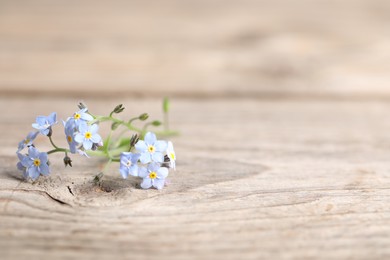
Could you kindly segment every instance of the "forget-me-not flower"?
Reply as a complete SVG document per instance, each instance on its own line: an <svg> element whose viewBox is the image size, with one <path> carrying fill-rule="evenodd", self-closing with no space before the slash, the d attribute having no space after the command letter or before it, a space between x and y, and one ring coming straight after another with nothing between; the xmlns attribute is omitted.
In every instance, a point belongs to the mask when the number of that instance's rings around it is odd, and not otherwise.
<svg viewBox="0 0 390 260"><path fill-rule="evenodd" d="M48 175L50 172L48 164L48 157L47 153L43 152L39 152L35 147L31 146L30 146L28 151L28 155L25 157L18 154L21 164L17 166L19 167L17 168L22 169L21 165L27 169L25 169L26 173L24 173L33 180L34 180L39 177L40 174L44 175Z"/></svg>
<svg viewBox="0 0 390 260"><path fill-rule="evenodd" d="M75 141L74 136L75 138L75 124L72 120L68 120L65 122L63 121L66 138L67 142L68 142L71 153L76 153L77 147L79 144Z"/></svg>
<svg viewBox="0 0 390 260"><path fill-rule="evenodd" d="M18 148L17 152L19 152L25 148L26 146L30 146L34 143L33 142L39 133L38 131L36 132L30 132L25 139L20 142L19 141Z"/></svg>
<svg viewBox="0 0 390 260"><path fill-rule="evenodd" d="M73 116L68 119L69 120L73 121L75 123L76 127L78 127L82 124L84 124L88 122L93 120L94 119L91 115L87 113L88 109L89 108L84 108L74 113Z"/></svg>
<svg viewBox="0 0 390 260"><path fill-rule="evenodd" d="M36 119L36 123L33 123L32 126L34 128L38 130L39 130L42 135L49 135L51 128L51 126L57 123L56 118L57 115L55 111L48 116L38 116Z"/></svg>
<svg viewBox="0 0 390 260"><path fill-rule="evenodd" d="M119 170L123 178L125 179L129 176L128 175L134 176L138 176L138 166L137 164L140 157L140 154L136 154L129 152L122 152L120 156L120 168Z"/></svg>
<svg viewBox="0 0 390 260"><path fill-rule="evenodd" d="M175 165L176 157L172 142L170 141L169 140L168 144L166 152L167 152L167 155L170 161L170 168L176 169L176 163Z"/></svg>
<svg viewBox="0 0 390 260"><path fill-rule="evenodd" d="M155 134L151 132L148 132L145 136L144 141L140 140L136 143L135 147L141 154L140 160L144 165L153 161L154 162L163 163L164 159L164 155L163 154L166 150L167 149L167 145L166 141L158 141Z"/></svg>
<svg viewBox="0 0 390 260"><path fill-rule="evenodd" d="M79 129L79 133L76 134L74 140L75 138L75 141L83 145L83 146L85 150L89 150L92 148L93 144L98 144L102 141L101 136L97 133L99 128L97 124L92 124L94 125L89 126L85 124L80 124Z"/></svg>
<svg viewBox="0 0 390 260"><path fill-rule="evenodd" d="M21 153L17 152L17 155L19 159L19 162L17 164L17 169L21 171L22 171L24 178L27 179L28 177L28 173L27 168L28 170L27 166L30 165L28 156L20 154Z"/></svg>
<svg viewBox="0 0 390 260"><path fill-rule="evenodd" d="M164 187L166 177L168 176L168 169L164 167L160 167L159 164L155 163L150 163L147 168L143 167L142 166L139 170L139 177L143 178L141 185L142 189L147 189L153 186L154 187L160 190Z"/></svg>

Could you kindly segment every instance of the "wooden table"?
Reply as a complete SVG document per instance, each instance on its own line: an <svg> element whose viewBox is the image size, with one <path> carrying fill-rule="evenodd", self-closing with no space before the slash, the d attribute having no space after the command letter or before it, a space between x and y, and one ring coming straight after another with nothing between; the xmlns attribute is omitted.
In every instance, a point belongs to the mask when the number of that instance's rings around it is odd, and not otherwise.
<svg viewBox="0 0 390 260"><path fill-rule="evenodd" d="M388 259L390 255L390 148L389 27L389 1L344 1L340 2L314 1L172 1L59 2L0 1L0 110L1 147L0 155L0 259L326 259ZM35 116L56 111L63 120L75 111L78 100L84 100L95 114L104 114L119 103L125 104L124 119L147 111L153 119L161 118L161 98L170 95L172 104L170 125L181 134L172 138L178 158L177 169L169 175L170 184L163 191L138 189L138 179L122 180L116 165L112 165L99 188L91 182L92 176L101 170L102 160L73 156L73 168L63 168L62 156L51 155L52 173L33 184L21 180L21 174L15 168L17 143L29 132ZM38 141L41 151L49 147L47 140L40 136ZM63 130L58 124L53 135L60 138ZM102 126L102 132L107 134L107 126Z"/></svg>

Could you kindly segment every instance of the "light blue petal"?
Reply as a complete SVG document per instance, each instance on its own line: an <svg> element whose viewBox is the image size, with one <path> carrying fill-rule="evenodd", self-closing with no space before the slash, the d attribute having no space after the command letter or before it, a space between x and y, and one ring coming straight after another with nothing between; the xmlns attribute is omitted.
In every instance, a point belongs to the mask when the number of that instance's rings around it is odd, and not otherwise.
<svg viewBox="0 0 390 260"><path fill-rule="evenodd" d="M138 165L132 165L129 169L129 174L133 176L138 176Z"/></svg>
<svg viewBox="0 0 390 260"><path fill-rule="evenodd" d="M153 187L157 188L159 190L163 189L165 182L165 180L163 179L155 179L153 183Z"/></svg>
<svg viewBox="0 0 390 260"><path fill-rule="evenodd" d="M25 171L26 167L23 166L21 162L18 162L17 165L16 164L18 170Z"/></svg>
<svg viewBox="0 0 390 260"><path fill-rule="evenodd" d="M44 128L46 129L41 129L40 132L41 134L47 136L49 133L49 128Z"/></svg>
<svg viewBox="0 0 390 260"><path fill-rule="evenodd" d="M150 162L151 162L151 155L149 153L145 152L146 153L142 153L140 157L140 159L141 163L146 164Z"/></svg>
<svg viewBox="0 0 390 260"><path fill-rule="evenodd" d="M79 120L78 128L79 132L83 134L88 131L88 127L85 121L81 121Z"/></svg>
<svg viewBox="0 0 390 260"><path fill-rule="evenodd" d="M82 113L80 114L82 119L88 121L92 121L93 119L93 118L90 114L84 113Z"/></svg>
<svg viewBox="0 0 390 260"><path fill-rule="evenodd" d="M45 162L43 165L42 163L39 167L39 170L42 175L48 175L50 172L49 167Z"/></svg>
<svg viewBox="0 0 390 260"><path fill-rule="evenodd" d="M75 135L74 140L79 143L83 143L85 138L83 137L85 136L80 133L79 133Z"/></svg>
<svg viewBox="0 0 390 260"><path fill-rule="evenodd" d="M156 135L153 133L152 132L148 132L145 136L144 141L145 139L145 143L150 145L154 145L157 139L156 140Z"/></svg>
<svg viewBox="0 0 390 260"><path fill-rule="evenodd" d="M168 145L166 141L157 141L155 144L156 151L161 152L165 152L167 149Z"/></svg>
<svg viewBox="0 0 390 260"><path fill-rule="evenodd" d="M94 134L98 132L99 128L100 127L96 124L94 124L90 126L89 131L92 133L90 134Z"/></svg>
<svg viewBox="0 0 390 260"><path fill-rule="evenodd" d="M136 164L138 161L141 155L142 154L135 153L137 154L132 154L131 161L133 164Z"/></svg>
<svg viewBox="0 0 390 260"><path fill-rule="evenodd" d="M152 185L152 180L149 178L144 178L141 184L141 187L144 189L149 189Z"/></svg>
<svg viewBox="0 0 390 260"><path fill-rule="evenodd" d="M51 125L56 123L57 122L56 119L57 116L56 112L54 112L50 114L48 118L49 125L50 123Z"/></svg>
<svg viewBox="0 0 390 260"><path fill-rule="evenodd" d="M139 140L135 145L135 148L140 152L145 152L147 150L147 146L145 142L143 140Z"/></svg>
<svg viewBox="0 0 390 260"><path fill-rule="evenodd" d="M39 152L35 147L31 146L30 145L28 152L29 157L32 158L38 158L40 153Z"/></svg>
<svg viewBox="0 0 390 260"><path fill-rule="evenodd" d="M150 165L149 163L148 170L150 172L156 172L158 171L160 167L159 164L155 163L151 163Z"/></svg>
<svg viewBox="0 0 390 260"><path fill-rule="evenodd" d="M85 140L83 143L83 146L85 150L90 150L92 147L93 143L89 140Z"/></svg>
<svg viewBox="0 0 390 260"><path fill-rule="evenodd" d="M36 123L41 126L46 124L47 118L46 116L38 116L36 119Z"/></svg>
<svg viewBox="0 0 390 260"><path fill-rule="evenodd" d="M126 179L128 178L128 170L123 168L119 168L121 169L119 170L123 178Z"/></svg>
<svg viewBox="0 0 390 260"><path fill-rule="evenodd" d="M43 152L39 154L39 158L42 164L46 163L48 161L48 157L47 153Z"/></svg>
<svg viewBox="0 0 390 260"><path fill-rule="evenodd" d="M148 170L144 167L139 167L138 170L138 176L142 178L146 178L148 175Z"/></svg>
<svg viewBox="0 0 390 260"><path fill-rule="evenodd" d="M164 157L162 153L158 152L156 152L151 155L153 161L155 162L162 163L164 161Z"/></svg>
<svg viewBox="0 0 390 260"><path fill-rule="evenodd" d="M38 172L36 167L29 167L28 170L28 176L33 180L37 179L39 177L40 173Z"/></svg>
<svg viewBox="0 0 390 260"><path fill-rule="evenodd" d="M100 135L95 133L95 135L94 133L90 139L93 143L99 143L101 140L101 136Z"/></svg>
<svg viewBox="0 0 390 260"><path fill-rule="evenodd" d="M168 175L169 172L167 168L163 167L159 168L161 169L158 169L157 173L157 177L161 179L165 179Z"/></svg>

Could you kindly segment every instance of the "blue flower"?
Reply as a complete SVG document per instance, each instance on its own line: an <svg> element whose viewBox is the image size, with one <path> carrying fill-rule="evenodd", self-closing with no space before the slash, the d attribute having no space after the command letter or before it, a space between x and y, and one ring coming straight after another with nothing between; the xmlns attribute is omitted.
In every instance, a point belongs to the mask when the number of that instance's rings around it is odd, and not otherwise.
<svg viewBox="0 0 390 260"><path fill-rule="evenodd" d="M146 164L152 161L154 162L163 163L164 159L164 155L162 154L166 151L167 145L168 144L164 141L158 141L155 134L151 132L148 132L145 136L144 141L140 140L136 143L135 147L141 154L140 161L144 164Z"/></svg>
<svg viewBox="0 0 390 260"><path fill-rule="evenodd" d="M73 116L68 119L69 120L74 122L76 126L77 127L78 127L82 124L86 124L85 123L93 120L94 119L91 115L87 113L88 109L89 108L84 108L80 110L79 111L74 113Z"/></svg>
<svg viewBox="0 0 390 260"><path fill-rule="evenodd" d="M170 168L176 169L176 163L175 165L176 157L172 142L170 140L168 143L167 152L166 150L167 154L167 155L170 161Z"/></svg>
<svg viewBox="0 0 390 260"><path fill-rule="evenodd" d="M75 141L83 145L84 149L86 150L90 150L93 146L95 144L100 144L102 140L100 135L97 133L99 128L97 124L94 124L90 126L82 124L79 127L79 133L76 134L74 140L75 138Z"/></svg>
<svg viewBox="0 0 390 260"><path fill-rule="evenodd" d="M143 167L139 169L139 176L144 179L143 180L141 184L142 189L147 189L153 186L154 187L160 190L164 187L166 177L168 176L168 169L164 167L160 167L157 163L150 163L147 168Z"/></svg>
<svg viewBox="0 0 390 260"><path fill-rule="evenodd" d="M75 138L75 123L71 120L67 120L67 122L63 122L64 126L65 133L67 142L68 142L71 153L76 153L77 147L79 144L75 141L74 136Z"/></svg>
<svg viewBox="0 0 390 260"><path fill-rule="evenodd" d="M47 153L43 152L39 152L35 147L31 146L30 146L28 151L28 155L25 156L18 153L18 156L20 161L17 165L18 169L23 171L23 173L26 178L29 177L33 180L37 179L41 173L43 175L48 175L50 172L48 164L48 157Z"/></svg>
<svg viewBox="0 0 390 260"><path fill-rule="evenodd" d="M18 152L17 151L17 155L19 159L19 162L17 164L17 169L21 171L22 171L24 178L27 179L28 177L28 173L27 168L30 164L29 162L29 158L25 155L23 155Z"/></svg>
<svg viewBox="0 0 390 260"><path fill-rule="evenodd" d="M136 154L129 152L122 152L120 156L120 168L119 170L123 178L125 179L130 175L134 176L138 176L138 167L137 163L140 157L140 154Z"/></svg>
<svg viewBox="0 0 390 260"><path fill-rule="evenodd" d="M51 128L51 126L57 123L56 118L56 112L54 112L49 115L50 116L38 116L36 119L36 123L33 123L32 126L34 128L38 130L39 130L42 135L49 135Z"/></svg>
<svg viewBox="0 0 390 260"><path fill-rule="evenodd" d="M25 139L20 142L19 141L18 148L17 152L19 152L25 148L26 146L30 146L34 143L33 142L39 133L40 132L30 132Z"/></svg>

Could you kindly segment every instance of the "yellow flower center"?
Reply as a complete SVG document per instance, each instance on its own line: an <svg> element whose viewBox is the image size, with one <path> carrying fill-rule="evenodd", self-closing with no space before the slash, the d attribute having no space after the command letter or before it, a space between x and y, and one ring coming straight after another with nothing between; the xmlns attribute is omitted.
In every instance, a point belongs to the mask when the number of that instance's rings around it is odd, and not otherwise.
<svg viewBox="0 0 390 260"><path fill-rule="evenodd" d="M170 153L170 156L172 160L175 160L175 154L174 153Z"/></svg>
<svg viewBox="0 0 390 260"><path fill-rule="evenodd" d="M148 151L151 153L154 153L156 149L155 148L153 145L149 145L148 147Z"/></svg>
<svg viewBox="0 0 390 260"><path fill-rule="evenodd" d="M69 136L67 136L67 140L69 143L72 142L72 138L69 134Z"/></svg>
<svg viewBox="0 0 390 260"><path fill-rule="evenodd" d="M155 179L157 177L157 173L155 172L151 172L149 175L149 176L151 179Z"/></svg>
<svg viewBox="0 0 390 260"><path fill-rule="evenodd" d="M75 120L76 118L76 120L81 118L81 115L77 113L75 113L74 118Z"/></svg>
<svg viewBox="0 0 390 260"><path fill-rule="evenodd" d="M86 139L90 139L92 136L91 131L90 133L89 131L85 133L85 137Z"/></svg>
<svg viewBox="0 0 390 260"><path fill-rule="evenodd" d="M30 141L30 139L27 139L23 142L26 144L28 144Z"/></svg>
<svg viewBox="0 0 390 260"><path fill-rule="evenodd" d="M34 165L38 167L39 165L40 167L41 161L39 159L35 159L33 162Z"/></svg>

